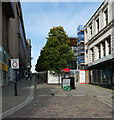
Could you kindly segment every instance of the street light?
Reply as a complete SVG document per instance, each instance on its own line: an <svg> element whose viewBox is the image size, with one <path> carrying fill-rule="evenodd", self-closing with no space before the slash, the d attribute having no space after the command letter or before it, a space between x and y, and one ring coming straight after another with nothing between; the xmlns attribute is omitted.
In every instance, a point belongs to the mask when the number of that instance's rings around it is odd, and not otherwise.
<svg viewBox="0 0 114 120"><path fill-rule="evenodd" d="M77 61L77 71L78 69L78 59Z"/></svg>
<svg viewBox="0 0 114 120"><path fill-rule="evenodd" d="M77 59L77 63L76 61L77 67L77 71L78 69L78 57Z"/></svg>

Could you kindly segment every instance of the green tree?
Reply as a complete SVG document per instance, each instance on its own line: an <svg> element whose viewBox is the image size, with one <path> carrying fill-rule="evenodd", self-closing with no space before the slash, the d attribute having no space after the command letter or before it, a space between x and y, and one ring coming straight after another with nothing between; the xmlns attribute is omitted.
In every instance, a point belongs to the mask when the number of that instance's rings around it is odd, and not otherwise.
<svg viewBox="0 0 114 120"><path fill-rule="evenodd" d="M66 33L63 28L64 27L58 26L60 27L53 27L48 34L47 41L46 45L44 47L41 52L41 54L37 62L36 67L36 71L49 70L54 71L60 73L63 68L68 67L68 62L72 60L73 56L73 53L70 46L69 45L70 41L68 39L68 35L66 35Z"/></svg>

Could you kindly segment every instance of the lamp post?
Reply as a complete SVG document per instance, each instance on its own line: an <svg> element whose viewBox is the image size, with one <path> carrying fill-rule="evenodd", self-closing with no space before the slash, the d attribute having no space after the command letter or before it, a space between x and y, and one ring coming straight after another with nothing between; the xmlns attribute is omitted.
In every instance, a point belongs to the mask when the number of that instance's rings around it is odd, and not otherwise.
<svg viewBox="0 0 114 120"><path fill-rule="evenodd" d="M78 69L78 57L77 59L77 71Z"/></svg>

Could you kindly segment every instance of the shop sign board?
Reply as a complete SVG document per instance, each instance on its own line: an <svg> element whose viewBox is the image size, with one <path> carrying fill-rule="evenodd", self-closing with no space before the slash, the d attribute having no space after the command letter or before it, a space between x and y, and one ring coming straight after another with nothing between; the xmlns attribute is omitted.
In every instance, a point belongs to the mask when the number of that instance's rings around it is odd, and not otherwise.
<svg viewBox="0 0 114 120"><path fill-rule="evenodd" d="M19 59L11 59L11 68L14 69L19 69Z"/></svg>
<svg viewBox="0 0 114 120"><path fill-rule="evenodd" d="M61 79L63 80L63 87L68 86L70 86L70 78L65 78Z"/></svg>
<svg viewBox="0 0 114 120"><path fill-rule="evenodd" d="M0 69L4 71L8 72L8 66L5 64L1 62L0 63Z"/></svg>
<svg viewBox="0 0 114 120"><path fill-rule="evenodd" d="M79 72L80 77L79 75L80 80L80 84L85 84L86 83L85 78L85 70L80 70L80 74Z"/></svg>

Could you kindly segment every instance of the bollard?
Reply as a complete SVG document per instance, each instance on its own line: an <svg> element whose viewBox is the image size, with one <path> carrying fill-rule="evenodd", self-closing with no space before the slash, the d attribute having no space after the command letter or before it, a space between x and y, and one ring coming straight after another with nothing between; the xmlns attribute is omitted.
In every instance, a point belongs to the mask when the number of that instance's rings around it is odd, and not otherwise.
<svg viewBox="0 0 114 120"><path fill-rule="evenodd" d="M17 95L17 81L15 79L14 84L14 91L16 97Z"/></svg>

